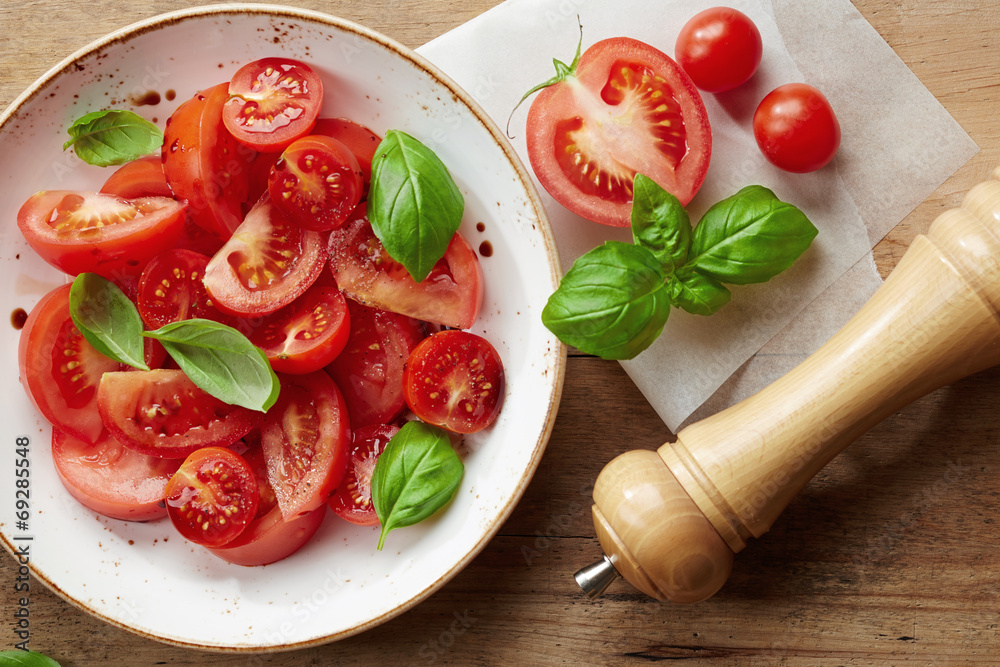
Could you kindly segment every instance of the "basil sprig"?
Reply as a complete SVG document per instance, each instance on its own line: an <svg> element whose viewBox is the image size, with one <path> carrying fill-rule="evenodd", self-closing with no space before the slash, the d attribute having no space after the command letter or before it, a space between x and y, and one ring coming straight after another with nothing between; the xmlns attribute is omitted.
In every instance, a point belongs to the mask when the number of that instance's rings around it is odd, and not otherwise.
<svg viewBox="0 0 1000 667"><path fill-rule="evenodd" d="M460 225L464 209L464 198L444 165L433 151L413 137L398 130L389 130L378 147L373 160L372 175L367 211L374 232L392 258L404 266L416 282L424 280L438 260L443 256L452 238Z"/></svg>
<svg viewBox="0 0 1000 667"><path fill-rule="evenodd" d="M67 130L71 138L63 144L64 151L72 145L77 156L88 164L104 167L122 164L160 150L163 140L163 133L156 125L129 110L104 110L86 114L75 121Z"/></svg>
<svg viewBox="0 0 1000 667"><path fill-rule="evenodd" d="M382 526L377 549L382 550L387 535L391 530L416 524L432 515L451 500L458 488L464 472L464 465L452 447L447 434L439 428L415 420L406 423L390 441L378 459L371 480L371 491L374 508Z"/></svg>
<svg viewBox="0 0 1000 667"><path fill-rule="evenodd" d="M144 348L142 338L143 323L133 303L114 283L94 273L82 273L76 277L70 289L69 298L70 315L75 326L89 343L100 353L110 358L142 370L149 370L144 358Z"/></svg>
<svg viewBox="0 0 1000 667"><path fill-rule="evenodd" d="M51 658L41 653L32 651L12 650L0 651L0 666L7 667L60 667L60 664Z"/></svg>
<svg viewBox="0 0 1000 667"><path fill-rule="evenodd" d="M635 178L631 221L634 245L610 241L578 258L548 301L542 313L542 323L563 342L606 359L632 359L647 348L663 330L672 305L698 315L711 315L731 300L731 291L722 283L741 284L764 282L788 268L809 246L819 231L798 208L779 200L770 189L757 185L747 186L734 195L712 206L693 230L688 215L677 199L650 179L638 173Z"/></svg>

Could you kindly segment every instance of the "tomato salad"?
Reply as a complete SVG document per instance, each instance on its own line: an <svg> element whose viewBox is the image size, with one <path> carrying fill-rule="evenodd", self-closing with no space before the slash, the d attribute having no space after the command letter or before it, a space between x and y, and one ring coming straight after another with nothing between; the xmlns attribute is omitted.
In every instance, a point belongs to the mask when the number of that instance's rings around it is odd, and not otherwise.
<svg viewBox="0 0 1000 667"><path fill-rule="evenodd" d="M183 536L225 560L243 565L262 565L291 555L315 534L328 507L346 520L363 525L378 525L371 489L377 461L404 424L416 418L458 434L486 429L498 415L504 391L503 368L495 349L485 339L465 331L476 321L483 298L483 275L475 252L457 231L423 281L381 244L369 194L376 195L382 137L351 119L318 118L324 94L321 78L306 63L268 57L243 66L230 81L204 90L180 105L166 122L159 156L135 157L113 173L100 192L43 191L31 196L18 213L18 224L29 244L49 263L77 279L46 294L28 315L19 343L19 377L31 401L53 426L52 450L57 472L71 495L93 511L118 519L145 521L168 516ZM261 352L281 387L269 406L244 407L214 396L177 354L177 340L155 335L185 322L207 336L238 331ZM79 299L76 283L93 273L130 301L143 337L138 361L126 363L107 352L81 321L78 310L118 307Z"/></svg>

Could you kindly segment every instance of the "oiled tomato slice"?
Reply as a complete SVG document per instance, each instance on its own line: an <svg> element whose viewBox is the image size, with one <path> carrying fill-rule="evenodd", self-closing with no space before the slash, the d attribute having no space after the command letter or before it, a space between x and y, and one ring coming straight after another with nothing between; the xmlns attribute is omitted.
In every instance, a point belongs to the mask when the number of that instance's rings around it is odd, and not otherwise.
<svg viewBox="0 0 1000 667"><path fill-rule="evenodd" d="M149 329L157 329L170 323L193 318L205 318L228 324L231 319L215 308L204 286L203 279L209 257L189 250L173 249L157 255L144 269L138 284L137 307L144 322Z"/></svg>
<svg viewBox="0 0 1000 667"><path fill-rule="evenodd" d="M159 155L150 155L129 162L117 169L108 179L102 187L100 192L114 195L126 199L156 196L173 198L173 193L168 184L163 170L162 161Z"/></svg>
<svg viewBox="0 0 1000 667"><path fill-rule="evenodd" d="M183 458L199 448L212 445L227 446L237 441L252 429L260 421L260 413L216 399L199 388L179 369L159 369L150 371L108 372L101 378L97 394L98 411L107 429L123 444L142 453L165 458Z"/></svg>
<svg viewBox="0 0 1000 667"><path fill-rule="evenodd" d="M328 231L342 226L361 199L363 184L362 172L356 158L344 144L330 137L311 135L299 139L288 146L270 172L268 188L271 199L280 210L302 227L318 231Z"/></svg>
<svg viewBox="0 0 1000 667"><path fill-rule="evenodd" d="M371 480L377 460L392 437L399 431L399 427L394 425L378 424L353 430L353 438L346 475L329 502L329 507L340 517L352 523L367 526L379 525L379 520L372 503L371 492Z"/></svg>
<svg viewBox="0 0 1000 667"><path fill-rule="evenodd" d="M180 466L181 459L165 459L143 455L124 446L107 432L95 443L86 442L53 428L52 437L52 456L59 477L68 492L84 506L102 515L117 519L132 521L149 521L165 517L167 513L163 500L167 482Z"/></svg>
<svg viewBox="0 0 1000 667"><path fill-rule="evenodd" d="M504 371L499 355L490 343L480 336L464 331L448 330L436 333L423 340L412 352L406 364L403 379L404 394L408 406L422 420L457 433L471 433L484 429L494 421L499 413L504 393Z"/></svg>
<svg viewBox="0 0 1000 667"><path fill-rule="evenodd" d="M341 393L332 379L323 371L306 375L281 375L281 391L278 401L268 412L261 426L261 439L270 481L275 493L282 516L287 520L316 509L323 505L345 475L350 434L348 412Z"/></svg>
<svg viewBox="0 0 1000 667"><path fill-rule="evenodd" d="M211 260L206 268L204 284L216 308L226 313L246 317L264 315L275 311L289 304L316 281L323 269L328 256L325 237L318 232L303 229L291 222L276 209L269 199L263 198L247 215L244 221L223 247Z"/></svg>
<svg viewBox="0 0 1000 667"><path fill-rule="evenodd" d="M189 455L167 484L165 495L167 511L173 524L185 539L206 547L218 547L229 543L243 532L256 516L259 502L259 492L253 471L243 458L231 450L220 447L204 447Z"/></svg>

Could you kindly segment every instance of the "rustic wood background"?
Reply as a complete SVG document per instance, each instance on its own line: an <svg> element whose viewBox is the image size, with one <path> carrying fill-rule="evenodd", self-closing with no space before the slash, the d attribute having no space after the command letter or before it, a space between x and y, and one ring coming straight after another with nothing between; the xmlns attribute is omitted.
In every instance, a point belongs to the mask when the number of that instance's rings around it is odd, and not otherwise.
<svg viewBox="0 0 1000 667"><path fill-rule="evenodd" d="M1000 400L1000 370L988 371L938 391L897 413L857 441L814 480L767 534L739 555L730 583L713 599L693 606L660 605L619 582L598 602L584 599L570 574L600 555L590 521L587 488L607 460L629 447L655 448L672 437L616 363L574 354L570 359L559 417L541 467L513 515L473 564L435 595L398 619L345 641L297 652L261 656L258 665L354 663L616 663L682 659L698 665L807 664L1000 663L1000 522L997 405ZM1000 162L996 98L1000 93L1000 6L992 0L853 0L862 13L983 149L909 216L875 249L880 272L887 275L910 242L941 210L957 205L963 193ZM22 3L3 0L0 16L6 39L0 44L0 108L62 57L107 32L148 16L200 3L182 0L34 0ZM248 656L205 653L163 645L101 623L35 584L32 588L32 647L68 665L243 665ZM487 10L496 0L287 0L287 4L323 11L354 20L414 48ZM15 561L0 557L1 648L9 648ZM603 410L592 410L597 395Z"/></svg>

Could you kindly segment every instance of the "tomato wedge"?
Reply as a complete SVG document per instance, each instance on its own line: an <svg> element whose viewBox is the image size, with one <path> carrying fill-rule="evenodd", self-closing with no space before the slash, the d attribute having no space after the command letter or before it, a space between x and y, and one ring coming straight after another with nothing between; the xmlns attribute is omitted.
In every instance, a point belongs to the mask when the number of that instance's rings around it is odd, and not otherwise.
<svg viewBox="0 0 1000 667"><path fill-rule="evenodd" d="M567 73L561 81L543 89L533 102L528 115L526 141L530 163L540 183L561 205L587 219L610 226L629 226L634 174L645 174L686 204L693 198L705 178L711 154L712 136L705 106L692 80L674 60L654 47L633 39L618 37L597 42L583 53L575 70Z"/></svg>
<svg viewBox="0 0 1000 667"><path fill-rule="evenodd" d="M320 118L311 132L316 135L324 135L336 139L348 147L357 160L362 172L364 187L363 196L366 196L371 179L372 162L374 158L376 150L382 139L370 129L351 120L344 118Z"/></svg>
<svg viewBox="0 0 1000 667"><path fill-rule="evenodd" d="M96 443L86 442L54 428L52 434L52 457L60 479L70 495L89 509L108 517L130 521L149 521L164 518L168 514L163 501L166 484L182 463L180 459L163 459L144 455L127 448L106 432Z"/></svg>
<svg viewBox="0 0 1000 667"><path fill-rule="evenodd" d="M302 227L318 231L328 231L342 226L360 200L363 186L363 178L357 159L344 144L330 137L310 135L299 139L288 146L270 172L268 187L271 199L280 210Z"/></svg>
<svg viewBox="0 0 1000 667"><path fill-rule="evenodd" d="M183 458L199 448L213 445L226 447L247 434L260 420L260 413L238 406L231 405L213 397L197 387L180 369L159 369L150 371L106 372L101 379L97 394L98 410L106 428L123 444L143 454L165 458Z"/></svg>
<svg viewBox="0 0 1000 667"><path fill-rule="evenodd" d="M162 160L159 155L150 155L129 162L117 169L108 179L99 192L115 195L125 199L156 196L173 198L173 193L168 184L163 169Z"/></svg>
<svg viewBox="0 0 1000 667"><path fill-rule="evenodd" d="M129 273L138 274L146 262L164 248L172 246L179 238L184 227L186 205L170 198L151 197L128 200L109 194L77 191L41 191L32 196L22 206L17 215L18 226L31 248L51 265L71 275L87 272L96 273L110 280Z"/></svg>
<svg viewBox="0 0 1000 667"><path fill-rule="evenodd" d="M376 424L354 430L347 472L345 477L328 503L330 508L339 516L347 521L358 525L371 526L379 525L379 520L373 505L371 495L371 480L377 460L390 440L400 429L396 425Z"/></svg>
<svg viewBox="0 0 1000 667"><path fill-rule="evenodd" d="M269 199L264 198L249 212L244 221L206 267L204 284L216 308L226 313L245 317L269 314L289 304L313 284L321 273L328 256L325 237L318 232L305 230L292 223L275 208Z"/></svg>
<svg viewBox="0 0 1000 667"><path fill-rule="evenodd" d="M172 249L158 255L144 268L138 284L137 307L144 322L149 329L157 329L170 323L193 318L205 318L228 324L231 319L215 308L204 286L203 278L209 257L193 251L182 249Z"/></svg>
<svg viewBox="0 0 1000 667"><path fill-rule="evenodd" d="M281 375L281 393L277 402L268 412L261 426L261 437L270 483L274 490L282 516L286 521L321 507L343 478L346 471L348 446L350 442L349 418L343 396L333 380L324 371L305 375Z"/></svg>
<svg viewBox="0 0 1000 667"><path fill-rule="evenodd" d="M218 547L230 542L243 532L256 516L259 503L259 492L253 471L243 458L231 450L219 447L204 447L189 455L168 482L165 493L167 511L173 524L186 539L205 547Z"/></svg>
<svg viewBox="0 0 1000 667"><path fill-rule="evenodd" d="M457 328L470 328L477 318L483 301L483 273L476 253L460 233L454 235L442 259L438 262L424 281L416 282L402 265L391 258L375 235L366 214L366 206L360 205L344 228L333 231L330 237L330 268L340 288L350 297L369 306L402 314L420 320Z"/></svg>

